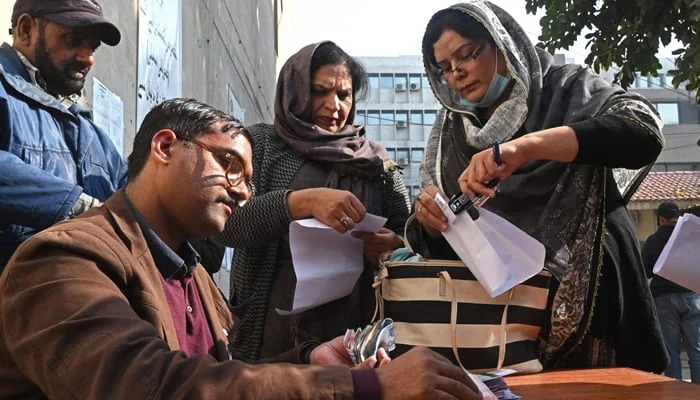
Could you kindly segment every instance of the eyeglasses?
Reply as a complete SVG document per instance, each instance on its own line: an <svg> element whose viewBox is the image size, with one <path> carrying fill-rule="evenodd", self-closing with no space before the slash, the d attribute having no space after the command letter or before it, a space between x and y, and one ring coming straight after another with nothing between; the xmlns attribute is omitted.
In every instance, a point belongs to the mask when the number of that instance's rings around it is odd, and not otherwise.
<svg viewBox="0 0 700 400"><path fill-rule="evenodd" d="M440 68L439 75L440 80L444 83L446 83L446 79L449 74L453 73L459 69L462 65L464 63L471 60L475 60L478 58L485 48L485 44L481 44L480 46L461 57L459 57L460 61L453 67Z"/></svg>
<svg viewBox="0 0 700 400"><path fill-rule="evenodd" d="M235 154L214 148L198 140L175 135L177 138L183 141L188 141L209 152L210 152L225 171L225 176L229 185L232 187L236 187L242 183L244 183L248 192L252 194L252 187L249 181L245 177L245 170L243 165L239 159Z"/></svg>

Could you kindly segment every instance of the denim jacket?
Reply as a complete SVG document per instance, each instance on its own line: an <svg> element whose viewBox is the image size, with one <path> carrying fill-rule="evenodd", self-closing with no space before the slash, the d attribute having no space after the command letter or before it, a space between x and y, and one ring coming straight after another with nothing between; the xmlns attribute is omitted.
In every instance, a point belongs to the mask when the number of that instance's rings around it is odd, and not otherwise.
<svg viewBox="0 0 700 400"><path fill-rule="evenodd" d="M108 136L89 119L79 105L75 104L68 109L56 99L30 80L29 75L14 49L6 43L0 47L0 273L18 245L36 232L68 217L79 196L83 192L103 202L126 183L126 164Z"/></svg>

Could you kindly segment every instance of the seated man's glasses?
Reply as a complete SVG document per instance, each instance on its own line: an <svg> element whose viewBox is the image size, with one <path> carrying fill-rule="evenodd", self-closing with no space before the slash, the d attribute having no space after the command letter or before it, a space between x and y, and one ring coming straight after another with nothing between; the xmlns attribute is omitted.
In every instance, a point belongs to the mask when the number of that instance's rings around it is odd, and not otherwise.
<svg viewBox="0 0 700 400"><path fill-rule="evenodd" d="M181 140L190 142L211 153L225 171L225 176L229 185L232 187L236 187L242 183L244 183L248 192L252 194L252 186L245 176L245 170L243 165L237 155L220 149L216 149L198 140L175 135L177 138Z"/></svg>

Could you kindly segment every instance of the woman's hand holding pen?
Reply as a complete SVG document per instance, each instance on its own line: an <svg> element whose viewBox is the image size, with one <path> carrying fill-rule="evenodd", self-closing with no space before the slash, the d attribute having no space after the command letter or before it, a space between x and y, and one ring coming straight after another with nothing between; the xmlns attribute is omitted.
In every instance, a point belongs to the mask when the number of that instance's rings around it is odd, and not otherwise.
<svg viewBox="0 0 700 400"><path fill-rule="evenodd" d="M523 137L518 139L500 144L497 144L474 155L466 169L462 173L458 179L461 191L469 197L473 197L479 194L492 198L496 195L496 185L487 185L497 179L500 181L507 179L520 165L527 161L526 148Z"/></svg>
<svg viewBox="0 0 700 400"><path fill-rule="evenodd" d="M500 144L500 157L503 165L497 165L492 148L486 149L473 156L469 165L460 176L458 180L461 191L471 197L478 193L491 197L495 197L495 190L486 187L485 183L497 178L501 181L505 180L518 168L526 162L537 160L549 160L563 162L572 162L578 153L579 146L575 131L570 126L560 126L526 134L516 139Z"/></svg>

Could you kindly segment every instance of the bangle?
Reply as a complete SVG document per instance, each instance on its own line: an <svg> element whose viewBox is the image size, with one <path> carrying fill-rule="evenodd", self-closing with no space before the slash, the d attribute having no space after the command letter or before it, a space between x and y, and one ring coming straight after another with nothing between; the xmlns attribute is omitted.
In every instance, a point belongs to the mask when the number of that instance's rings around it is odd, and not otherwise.
<svg viewBox="0 0 700 400"><path fill-rule="evenodd" d="M310 364L311 362L310 357L311 353L314 349L320 345L320 342L316 341L308 341L301 344L299 352L299 359L302 364Z"/></svg>

